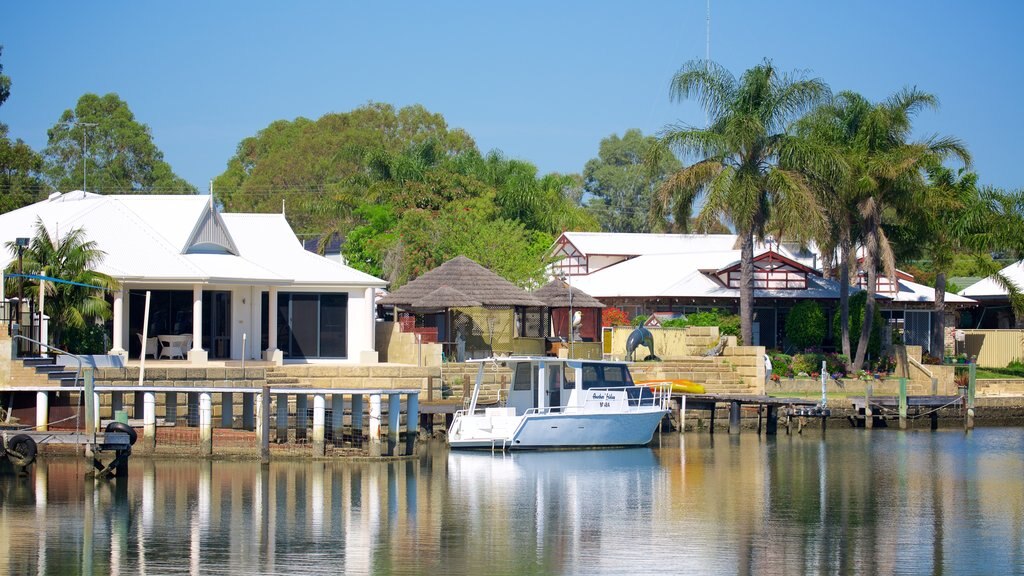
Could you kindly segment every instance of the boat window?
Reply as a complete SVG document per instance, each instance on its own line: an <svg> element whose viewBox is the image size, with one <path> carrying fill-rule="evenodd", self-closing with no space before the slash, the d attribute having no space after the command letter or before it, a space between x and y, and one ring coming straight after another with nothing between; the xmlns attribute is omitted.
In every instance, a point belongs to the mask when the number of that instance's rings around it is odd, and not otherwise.
<svg viewBox="0 0 1024 576"><path fill-rule="evenodd" d="M562 381L562 364L547 364L546 370L548 381L548 390L556 390L559 388Z"/></svg>
<svg viewBox="0 0 1024 576"><path fill-rule="evenodd" d="M615 387L628 386L632 384L627 367L623 365L605 365L603 368L603 374L604 386Z"/></svg>
<svg viewBox="0 0 1024 576"><path fill-rule="evenodd" d="M595 364L583 364L583 378L582 389L587 389L602 386L599 373Z"/></svg>
<svg viewBox="0 0 1024 576"><path fill-rule="evenodd" d="M532 389L531 368L531 364L528 362L521 362L516 364L516 367L514 375L514 384L513 389L519 391L525 390L528 391Z"/></svg>
<svg viewBox="0 0 1024 576"><path fill-rule="evenodd" d="M566 365L564 368L564 374L563 389L575 389L575 384L576 370Z"/></svg>

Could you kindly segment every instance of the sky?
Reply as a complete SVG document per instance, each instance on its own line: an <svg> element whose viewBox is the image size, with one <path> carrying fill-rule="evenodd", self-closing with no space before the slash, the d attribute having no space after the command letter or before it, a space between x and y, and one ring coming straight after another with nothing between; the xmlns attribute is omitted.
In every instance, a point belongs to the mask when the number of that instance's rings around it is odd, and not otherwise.
<svg viewBox="0 0 1024 576"><path fill-rule="evenodd" d="M239 142L277 120L344 112L374 100L401 106L419 104L444 116L449 126L467 130L483 153L492 150L536 164L541 172L578 173L597 152L601 139L636 127L651 135L673 122L703 126L704 114L694 102L670 102L668 83L684 62L706 56L708 0L661 2L550 1L486 2L455 1L315 2L209 1L141 2L40 2L9 2L0 14L3 73L12 79L12 95L0 109L0 122L38 151L46 146L46 131L85 93L117 93L146 126L174 171L203 191L225 168ZM833 91L855 90L875 102L911 85L937 96L942 107L918 115L914 136L949 135L962 139L971 151L981 183L1009 189L1024 188L1020 159L1024 117L1019 105L1024 88L1024 34L1020 34L1024 2L988 2L859 0L855 2L710 0L710 56L737 75L768 57L783 71L799 70L828 82Z"/></svg>

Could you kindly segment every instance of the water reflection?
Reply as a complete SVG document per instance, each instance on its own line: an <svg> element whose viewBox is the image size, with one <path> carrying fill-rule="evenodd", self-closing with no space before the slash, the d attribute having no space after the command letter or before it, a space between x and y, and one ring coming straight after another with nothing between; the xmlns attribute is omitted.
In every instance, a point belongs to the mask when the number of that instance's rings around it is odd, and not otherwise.
<svg viewBox="0 0 1024 576"><path fill-rule="evenodd" d="M696 572L701 573L1024 573L1024 430L980 430L970 434L843 431L766 440L755 437L664 436L661 448L509 454L450 453L441 445L427 446L418 459L394 462L277 461L266 467L250 462L134 460L128 481L85 482L82 459L41 459L29 478L0 478L0 570L13 574L87 574L588 573Z"/></svg>

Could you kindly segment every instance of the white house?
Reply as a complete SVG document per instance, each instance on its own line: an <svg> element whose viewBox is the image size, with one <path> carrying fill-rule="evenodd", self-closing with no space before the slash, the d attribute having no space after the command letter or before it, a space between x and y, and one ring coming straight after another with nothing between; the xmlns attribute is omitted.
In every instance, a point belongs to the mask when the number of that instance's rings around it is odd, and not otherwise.
<svg viewBox="0 0 1024 576"><path fill-rule="evenodd" d="M685 314L716 308L737 312L739 301L740 253L737 236L729 234L656 234L565 232L557 239L551 249L553 275L566 277L571 284L607 305L619 307L631 314ZM838 282L823 277L817 266L821 260L814 246L804 248L773 243L755 244L754 269L754 344L775 346L779 344L788 311L797 301L817 300L829 313L837 307L840 288ZM895 286L880 276L876 292L883 315L897 328L902 328L905 341L930 347L931 310L935 297L934 289L913 282L913 276L899 271ZM976 305L973 299L946 293L947 310ZM859 276L851 294L861 289L865 283Z"/></svg>
<svg viewBox="0 0 1024 576"><path fill-rule="evenodd" d="M959 295L976 300L982 304L981 309L973 318L971 324L971 328L1007 329L1024 326L1024 318L1017 318L1012 308L1007 289L992 277L988 277L960 291ZM1005 279L1013 284L1018 291L1024 291L1024 260L1010 264L999 272Z"/></svg>
<svg viewBox="0 0 1024 576"><path fill-rule="evenodd" d="M121 290L113 294L112 352L138 358L143 349L142 335L148 290L150 295L148 336L183 336L192 340L186 356L196 365L215 359L268 359L287 362L327 362L358 363L377 362L374 341L374 291L385 286L384 281L304 250L283 214L234 214L217 212L210 196L186 195L102 195L73 191L0 215L0 243L33 236L38 218L54 238L78 227L107 254L97 269L121 282ZM5 267L18 256L1 250L0 265Z"/></svg>

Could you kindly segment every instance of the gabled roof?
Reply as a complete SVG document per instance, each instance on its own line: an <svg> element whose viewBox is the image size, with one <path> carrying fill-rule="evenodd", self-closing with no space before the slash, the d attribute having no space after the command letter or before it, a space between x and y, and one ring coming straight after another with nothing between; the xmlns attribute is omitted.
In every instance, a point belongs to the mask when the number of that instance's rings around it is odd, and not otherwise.
<svg viewBox="0 0 1024 576"><path fill-rule="evenodd" d="M451 286L466 296L486 306L514 306L545 307L544 303L520 288L465 256L458 256L427 272L378 301L378 304L404 306L409 306L432 293L440 287Z"/></svg>
<svg viewBox="0 0 1024 576"><path fill-rule="evenodd" d="M567 283L559 279L555 279L532 293L535 297L545 302L551 308L566 308L570 307L579 308L602 308L606 306L574 285L570 288ZM571 289L572 296L570 300L569 294Z"/></svg>
<svg viewBox="0 0 1024 576"><path fill-rule="evenodd" d="M613 255L632 256L700 251L717 251L734 249L738 236L729 234L665 234L631 233L571 232L564 232L563 236L584 255Z"/></svg>
<svg viewBox="0 0 1024 576"><path fill-rule="evenodd" d="M821 275L819 271L807 266L772 249L769 249L753 256L753 263L775 262L791 266L803 272L810 274ZM716 271L720 274L725 272L736 271L740 269L741 263L740 259Z"/></svg>
<svg viewBox="0 0 1024 576"><path fill-rule="evenodd" d="M238 251L221 217L214 208L212 195L210 195L207 209L196 223L195 227L182 252L187 253L201 253L220 252L238 255Z"/></svg>
<svg viewBox="0 0 1024 576"><path fill-rule="evenodd" d="M210 214L209 196L195 195L99 195L76 191L63 194L54 194L49 199L0 215L0 242L34 235L37 217L52 235L59 236L74 228L83 228L88 239L95 242L106 254L97 270L122 281L165 283L216 283L324 286L385 286L384 281L305 251L282 214ZM189 250L211 242L219 242L234 248L235 254L228 250ZM0 250L0 266L14 258L7 250Z"/></svg>
<svg viewBox="0 0 1024 576"><path fill-rule="evenodd" d="M988 277L960 291L958 295L974 298L1006 298L1008 295L1008 291L991 277ZM1024 291L1024 259L1003 268L1000 273L1015 285L1018 290Z"/></svg>

